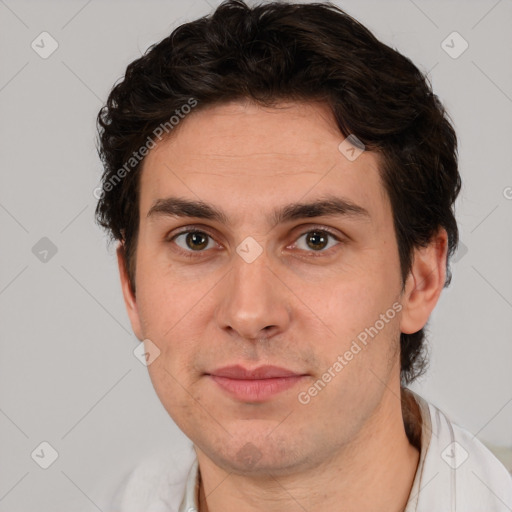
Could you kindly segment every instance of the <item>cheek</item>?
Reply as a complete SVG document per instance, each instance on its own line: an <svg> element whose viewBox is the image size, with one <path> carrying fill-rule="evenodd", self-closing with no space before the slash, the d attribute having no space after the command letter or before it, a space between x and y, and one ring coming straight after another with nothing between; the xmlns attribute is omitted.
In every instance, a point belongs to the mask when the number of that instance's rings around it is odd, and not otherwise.
<svg viewBox="0 0 512 512"><path fill-rule="evenodd" d="M347 354L351 361L357 359L360 363L350 363L351 372L364 371L364 366L387 365L390 350L394 350L399 332L397 328L399 317L393 305L397 306L398 293L394 295L393 290L398 290L398 283L393 283L383 275L379 275L379 280L372 272L354 273L345 280L338 278L331 281L335 286L326 287L317 286L309 288L306 304L311 304L312 311L321 319L324 335L321 335L322 343L317 349L322 360L327 367L334 363L339 355L344 355L348 350L358 354ZM304 325L306 332L308 328Z"/></svg>
<svg viewBox="0 0 512 512"><path fill-rule="evenodd" d="M376 282L363 272L347 272L342 275L334 276L330 279L324 280L322 285L309 287L305 302L311 305L311 309L327 326L331 327L335 334L345 337L366 324L372 319L379 310L379 306L382 300Z"/></svg>
<svg viewBox="0 0 512 512"><path fill-rule="evenodd" d="M144 337L155 343L160 351L159 359L148 368L158 381L166 381L171 375L165 375L166 369L181 382L186 378L190 363L194 358L200 344L202 331L200 324L193 319L205 318L207 314L204 288L197 283L185 283L174 276L164 275L155 267L140 274L141 285L137 294L137 305Z"/></svg>
<svg viewBox="0 0 512 512"><path fill-rule="evenodd" d="M194 288L183 284L174 276L170 275L169 270L153 264L144 265L142 261L138 268L137 281L137 306L142 325L147 337L155 336L159 338L172 330L174 325L181 319L191 307L195 298Z"/></svg>
<svg viewBox="0 0 512 512"><path fill-rule="evenodd" d="M156 333L155 326L151 325L151 332L153 332L153 338L160 351L158 356L148 367L148 372L159 397L166 406L181 405L190 400L191 387L196 381L198 377L198 371L194 366L200 346L199 341L194 333L177 328L168 332Z"/></svg>

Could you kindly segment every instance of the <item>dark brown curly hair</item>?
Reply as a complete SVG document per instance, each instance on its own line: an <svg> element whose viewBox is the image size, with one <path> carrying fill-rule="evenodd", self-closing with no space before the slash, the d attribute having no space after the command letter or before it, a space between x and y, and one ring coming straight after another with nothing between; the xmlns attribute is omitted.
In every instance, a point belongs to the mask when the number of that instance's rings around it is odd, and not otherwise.
<svg viewBox="0 0 512 512"><path fill-rule="evenodd" d="M96 221L110 233L111 239L123 242L129 278L135 293L135 264L139 217L140 150L162 126L172 135L170 116L183 118L184 106L195 102L195 109L239 99L250 99L266 106L274 106L281 100L322 101L331 108L341 132L345 137L352 133L371 151L379 152L382 158L381 178L391 202L400 261L403 287L411 267L415 247L425 247L441 226L448 234L447 276L444 287L451 282L449 260L458 245L458 230L453 206L461 188L457 159L457 138L445 110L432 91L429 81L409 59L376 39L369 30L336 6L328 3L295 4L276 2L250 7L240 0L227 0L210 15L182 25L128 66L124 78L114 86L105 105L98 114L98 150L104 169L96 212ZM406 386L424 372L427 366L424 329L412 334L401 333L401 381Z"/></svg>

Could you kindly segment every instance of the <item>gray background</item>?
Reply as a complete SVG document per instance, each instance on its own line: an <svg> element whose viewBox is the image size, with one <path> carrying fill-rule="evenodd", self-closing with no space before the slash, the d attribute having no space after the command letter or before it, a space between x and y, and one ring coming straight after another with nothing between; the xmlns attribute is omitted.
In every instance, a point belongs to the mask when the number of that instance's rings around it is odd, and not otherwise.
<svg viewBox="0 0 512 512"><path fill-rule="evenodd" d="M115 488L120 478L144 456L162 447L182 447L186 441L157 400L145 368L132 353L138 342L131 331L122 300L113 247L107 248L105 234L93 223L94 191L102 171L95 149L95 118L113 83L122 76L127 65L150 45L169 34L179 24L205 14L218 3L213 0L124 2L0 0L0 139L2 143L0 202L1 249L0 258L1 354L0 363L0 511L36 511L102 510L104 495ZM446 106L458 131L463 189L456 208L464 248L457 254L452 285L444 291L430 322L431 369L425 378L412 387L487 444L512 448L512 273L511 268L512 164L512 1L365 1L336 2L369 27L380 38L409 57L424 71L429 70L434 89ZM59 454L54 464L44 471L30 456L43 440L49 442ZM30 45L44 30L50 33L60 46L45 60ZM449 56L440 44L455 30L470 44L459 58ZM506 451L498 453L506 461Z"/></svg>

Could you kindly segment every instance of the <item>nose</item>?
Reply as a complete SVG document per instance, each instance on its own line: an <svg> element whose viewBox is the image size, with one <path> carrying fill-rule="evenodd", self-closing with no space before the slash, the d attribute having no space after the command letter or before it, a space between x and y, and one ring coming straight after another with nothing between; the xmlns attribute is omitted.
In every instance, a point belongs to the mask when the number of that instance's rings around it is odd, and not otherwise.
<svg viewBox="0 0 512 512"><path fill-rule="evenodd" d="M231 335L237 335L241 338L251 340L268 339L287 330L291 316L291 292L277 276L277 272L270 268L269 261L264 250L254 261L248 262L237 254L234 255L231 270L226 276L222 286L222 295L219 307L217 311L217 320L220 328L226 331Z"/></svg>

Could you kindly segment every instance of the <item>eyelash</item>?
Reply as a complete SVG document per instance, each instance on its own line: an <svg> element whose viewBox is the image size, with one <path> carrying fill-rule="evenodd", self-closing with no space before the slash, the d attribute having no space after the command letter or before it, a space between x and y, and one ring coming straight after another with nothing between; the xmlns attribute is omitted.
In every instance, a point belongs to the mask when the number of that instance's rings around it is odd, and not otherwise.
<svg viewBox="0 0 512 512"><path fill-rule="evenodd" d="M339 243L327 250L315 251L304 251L313 254L317 253L317 255L309 257L317 257L327 253L327 254L338 245L342 244L344 242L340 238L327 228L319 226L313 226L299 234L296 241L305 235L314 232L319 232L327 235ZM213 236L203 229L189 228L181 231L166 239L169 242L173 242L179 236L183 234L198 233L204 234L213 240L215 240ZM201 254L206 252L206 250L200 251L187 251L176 245L178 252L184 256L190 258L201 257Z"/></svg>

